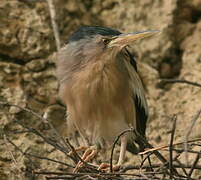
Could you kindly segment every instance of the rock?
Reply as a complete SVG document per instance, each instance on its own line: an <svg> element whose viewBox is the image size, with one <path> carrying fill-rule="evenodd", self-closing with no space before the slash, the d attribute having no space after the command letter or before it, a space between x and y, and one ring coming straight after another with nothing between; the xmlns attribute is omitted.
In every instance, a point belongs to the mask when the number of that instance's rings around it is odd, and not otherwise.
<svg viewBox="0 0 201 180"><path fill-rule="evenodd" d="M26 66L28 69L29 70L35 72L43 71L45 69L47 62L45 62L45 59L38 60L37 58L37 60L33 60L26 64Z"/></svg>
<svg viewBox="0 0 201 180"><path fill-rule="evenodd" d="M176 114L178 115L177 126L177 140L184 140L185 135L187 130L190 126L192 122L192 120L196 115L200 109L201 105L200 99L201 97L200 89L201 88L185 84L172 84L172 88L167 91L161 96L159 94L159 99L156 100L154 105L156 114L161 114L160 118L155 119L152 123L161 124L161 127L157 127L161 130L160 134L166 133L165 130L165 123L170 125L171 123L170 119L168 119L165 116ZM184 52L182 56L182 63L183 63L180 74L179 79L185 79L194 82L201 83L200 68L201 70L200 56L201 58L201 51L200 46L201 48L200 38L201 40L200 31L201 23L199 22L196 26L195 30L190 36L185 39L181 45L181 47ZM196 138L201 137L198 129L201 129L201 118L199 118L196 123L190 135L190 138ZM168 138L165 134L163 137Z"/></svg>
<svg viewBox="0 0 201 180"><path fill-rule="evenodd" d="M46 3L32 3L33 6L29 6L25 3L18 1L9 1L3 0L0 4L1 13L0 16L1 27L0 30L0 54L5 55L13 59L18 59L20 63L27 62L31 59L40 57L41 58L46 56L49 52L55 48L55 43L53 42L51 37L53 36L50 23L48 21L49 13L48 15L48 10L46 7Z"/></svg>

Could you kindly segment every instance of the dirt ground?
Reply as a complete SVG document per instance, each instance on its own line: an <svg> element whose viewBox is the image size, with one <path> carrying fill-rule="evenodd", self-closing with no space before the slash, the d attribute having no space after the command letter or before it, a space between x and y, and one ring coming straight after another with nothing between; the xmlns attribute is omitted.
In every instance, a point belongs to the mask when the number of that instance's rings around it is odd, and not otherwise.
<svg viewBox="0 0 201 180"><path fill-rule="evenodd" d="M165 145L169 144L172 125L172 119L173 115L177 115L177 122L174 142L179 142L184 141L190 128L193 119L201 108L201 88L184 83L161 83L161 78L178 79L183 79L194 82L201 83L201 0L162 0L158 1L148 0L130 0L126 1L122 0L73 0L54 0L56 15L56 21L58 25L62 45L66 42L67 38L75 29L81 25L100 25L115 28L123 32L132 32L153 29L160 30L161 34L151 38L142 40L131 46L132 51L137 55L138 59L139 68L147 89L147 96L150 112L150 116L147 128L147 138L152 145L157 146ZM45 0L1 0L0 5L0 103L5 102L17 105L24 108L29 108L41 115L46 112L49 119L59 132L65 131L65 109L58 101L57 93L58 91L58 83L55 76L55 59L56 46L53 33L48 5ZM14 121L17 119L27 126L39 129L46 135L54 136L53 132L33 114L12 106L6 106L0 105L0 179L4 180L25 179L34 179L28 174L21 173L24 171L29 172L33 165L39 169L55 171L65 169L65 166L52 163L46 160L33 159L33 164L14 147L8 141L10 140L24 151L42 156L64 161L64 155L53 150L51 146L45 143L38 137L27 131ZM188 138L189 139L201 138L201 117L198 117ZM134 157L128 153L126 165L139 163L139 156ZM201 169L193 172L193 177L201 177ZM195 156L193 155L189 155L189 162L193 163ZM35 179L43 179L40 176ZM185 159L183 155L180 160ZM199 163L201 166L201 159Z"/></svg>

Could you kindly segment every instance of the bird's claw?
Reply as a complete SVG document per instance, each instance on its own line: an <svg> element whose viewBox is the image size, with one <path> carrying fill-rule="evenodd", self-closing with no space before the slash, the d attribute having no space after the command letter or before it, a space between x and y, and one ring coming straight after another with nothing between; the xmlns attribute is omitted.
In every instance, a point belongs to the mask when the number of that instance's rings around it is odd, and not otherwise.
<svg viewBox="0 0 201 180"><path fill-rule="evenodd" d="M109 167L110 169L110 164L106 163L101 163L99 167L98 166L98 170L107 171L108 171ZM119 164L115 165L112 167L113 172L114 171L118 171L121 167L121 165L117 165Z"/></svg>
<svg viewBox="0 0 201 180"><path fill-rule="evenodd" d="M84 162L88 162L94 158L97 154L98 150L96 148L92 147L88 148L87 148L84 153L82 157L81 156L82 161L79 161L75 168L73 172L76 173L74 172L78 172L79 169L83 166Z"/></svg>

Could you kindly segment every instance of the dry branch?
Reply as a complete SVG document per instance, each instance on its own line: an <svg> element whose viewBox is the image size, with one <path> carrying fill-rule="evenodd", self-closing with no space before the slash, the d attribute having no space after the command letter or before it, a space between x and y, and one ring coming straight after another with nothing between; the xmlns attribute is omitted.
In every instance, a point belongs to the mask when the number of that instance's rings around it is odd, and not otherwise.
<svg viewBox="0 0 201 180"><path fill-rule="evenodd" d="M141 155L142 155L155 151L161 150L167 148L169 148L169 145L163 145L165 146L155 147L151 148L139 153ZM188 139L187 143L197 142L201 141L201 138L195 138L197 139L189 140ZM183 142L173 143L173 146L180 145L185 143L185 141L181 141Z"/></svg>
<svg viewBox="0 0 201 180"><path fill-rule="evenodd" d="M56 21L56 14L55 7L53 3L53 0L47 0L47 1L49 8L51 20L52 25L55 39L56 43L57 51L59 50L61 45L60 41L60 37L58 27Z"/></svg>
<svg viewBox="0 0 201 180"><path fill-rule="evenodd" d="M193 164L190 170L188 176L189 174L189 178L190 178L199 160L201 156L200 154L197 154L197 155ZM201 152L201 151L200 150L200 152Z"/></svg>
<svg viewBox="0 0 201 180"><path fill-rule="evenodd" d="M170 140L170 144L166 146L155 148L143 137L142 137L133 129L128 129L124 131L118 136L116 138L113 144L110 160L110 172L112 169L112 164L114 149L121 136L129 132L134 132L139 139L141 139L145 146L152 149L139 154L146 154L146 157L142 161L140 165L134 166L128 166L121 169L117 172L112 172L108 173L102 172L97 170L98 165L92 165L83 161L84 167L83 165L78 173L74 173L62 171L61 172L41 171L36 171L35 167L31 169L31 173L36 176L40 175L47 179L63 179L86 180L100 180L126 180L130 179L134 180L141 179L141 180L148 179L154 179L158 180L163 179L172 179L185 180L189 179L194 180L191 176L195 170L201 170L201 165L198 164L201 155L200 151L191 150L187 149L186 153L193 153L197 155L193 163L189 165L179 161L178 157L186 150L173 147L178 144L182 144L186 143L188 147L189 146L196 147L200 147L199 141L201 141L201 138L196 139L178 143L174 143L174 136L176 129L176 116L174 116ZM57 150L62 152L69 158L73 160L75 165L78 161L82 161L77 153L75 149L67 139L65 139L59 135L50 123L50 128L55 131L55 135L59 137L54 140L49 137L44 136L40 131L26 125L21 121L15 118L15 122L19 124L29 133L33 133L39 137L43 139L44 143L50 144L52 146ZM68 168L73 169L71 168L75 167L67 163L56 160L46 157L39 156L28 152L25 152L21 149L6 136L6 141L10 143L13 147L27 158L33 164L32 158L36 158L42 160L50 161L59 164L64 165ZM0 102L0 105L5 106L14 106L19 108L23 111L28 112L35 116L43 122L48 122L48 120L42 117L30 109L24 108L4 102ZM191 125L187 133L188 137L191 132L193 126L200 115L201 111L199 111L192 121ZM155 154L158 159L159 163L152 163L150 158L152 154ZM164 150L169 152L169 159L164 158L163 154L158 151L160 150ZM144 165L144 161L148 160L149 165ZM72 155L68 155L70 149L73 152ZM132 173L125 173L129 170L133 170ZM173 152L178 154L173 158ZM187 173L187 169L191 170ZM180 169L183 171L176 171Z"/></svg>
<svg viewBox="0 0 201 180"><path fill-rule="evenodd" d="M186 80L176 79L161 79L161 83L165 84L163 83L167 84L165 83L181 83L188 84L194 86L201 87L201 84L199 83Z"/></svg>
<svg viewBox="0 0 201 180"><path fill-rule="evenodd" d="M65 166L73 168L74 166L71 165L67 163L65 163L61 161L55 160L50 158L44 157L37 155L26 152L25 152L21 149L13 142L7 137L6 138L6 139L10 144L16 148L16 150L17 150L23 155L25 155L23 156L30 158L28 157L33 157L39 159L51 161L59 164L65 165Z"/></svg>
<svg viewBox="0 0 201 180"><path fill-rule="evenodd" d="M186 164L190 163L188 161L188 152L187 154L188 147L187 142L191 132L192 132L192 130L196 122L200 116L201 112L201 108L194 117L191 122L191 124L187 131L187 132L185 136L185 140L184 147L185 152Z"/></svg>
<svg viewBox="0 0 201 180"><path fill-rule="evenodd" d="M169 164L170 174L170 178L172 178L173 170L173 164L172 166L173 162L173 149L172 151L173 146L174 136L176 128L176 124L177 116L173 116L173 124L171 132L170 144L169 147Z"/></svg>

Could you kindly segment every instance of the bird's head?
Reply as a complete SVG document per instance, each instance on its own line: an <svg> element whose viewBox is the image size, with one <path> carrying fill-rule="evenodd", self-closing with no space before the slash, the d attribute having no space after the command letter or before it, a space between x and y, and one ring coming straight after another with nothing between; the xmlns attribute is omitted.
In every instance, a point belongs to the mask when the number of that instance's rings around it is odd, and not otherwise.
<svg viewBox="0 0 201 180"><path fill-rule="evenodd" d="M81 55L83 58L86 57L90 59L95 59L93 58L102 55L100 54L114 52L118 53L120 51L125 47L138 40L141 39L152 36L159 32L159 31L155 30L151 30L133 33L130 33L124 34L116 30L109 28L102 27L96 26L84 26L80 28L77 31L71 35L68 41L72 56L73 55Z"/></svg>
<svg viewBox="0 0 201 180"><path fill-rule="evenodd" d="M88 66L91 63L98 61L104 63L104 62L108 63L108 61L115 60L115 56L125 47L129 45L137 40L154 35L160 31L145 31L141 32L124 34L116 30L110 28L95 26L84 26L80 28L70 36L66 45L59 51L58 56L59 61L57 61L58 71L57 73L59 78L63 80L68 79L74 72L79 71L84 67Z"/></svg>

